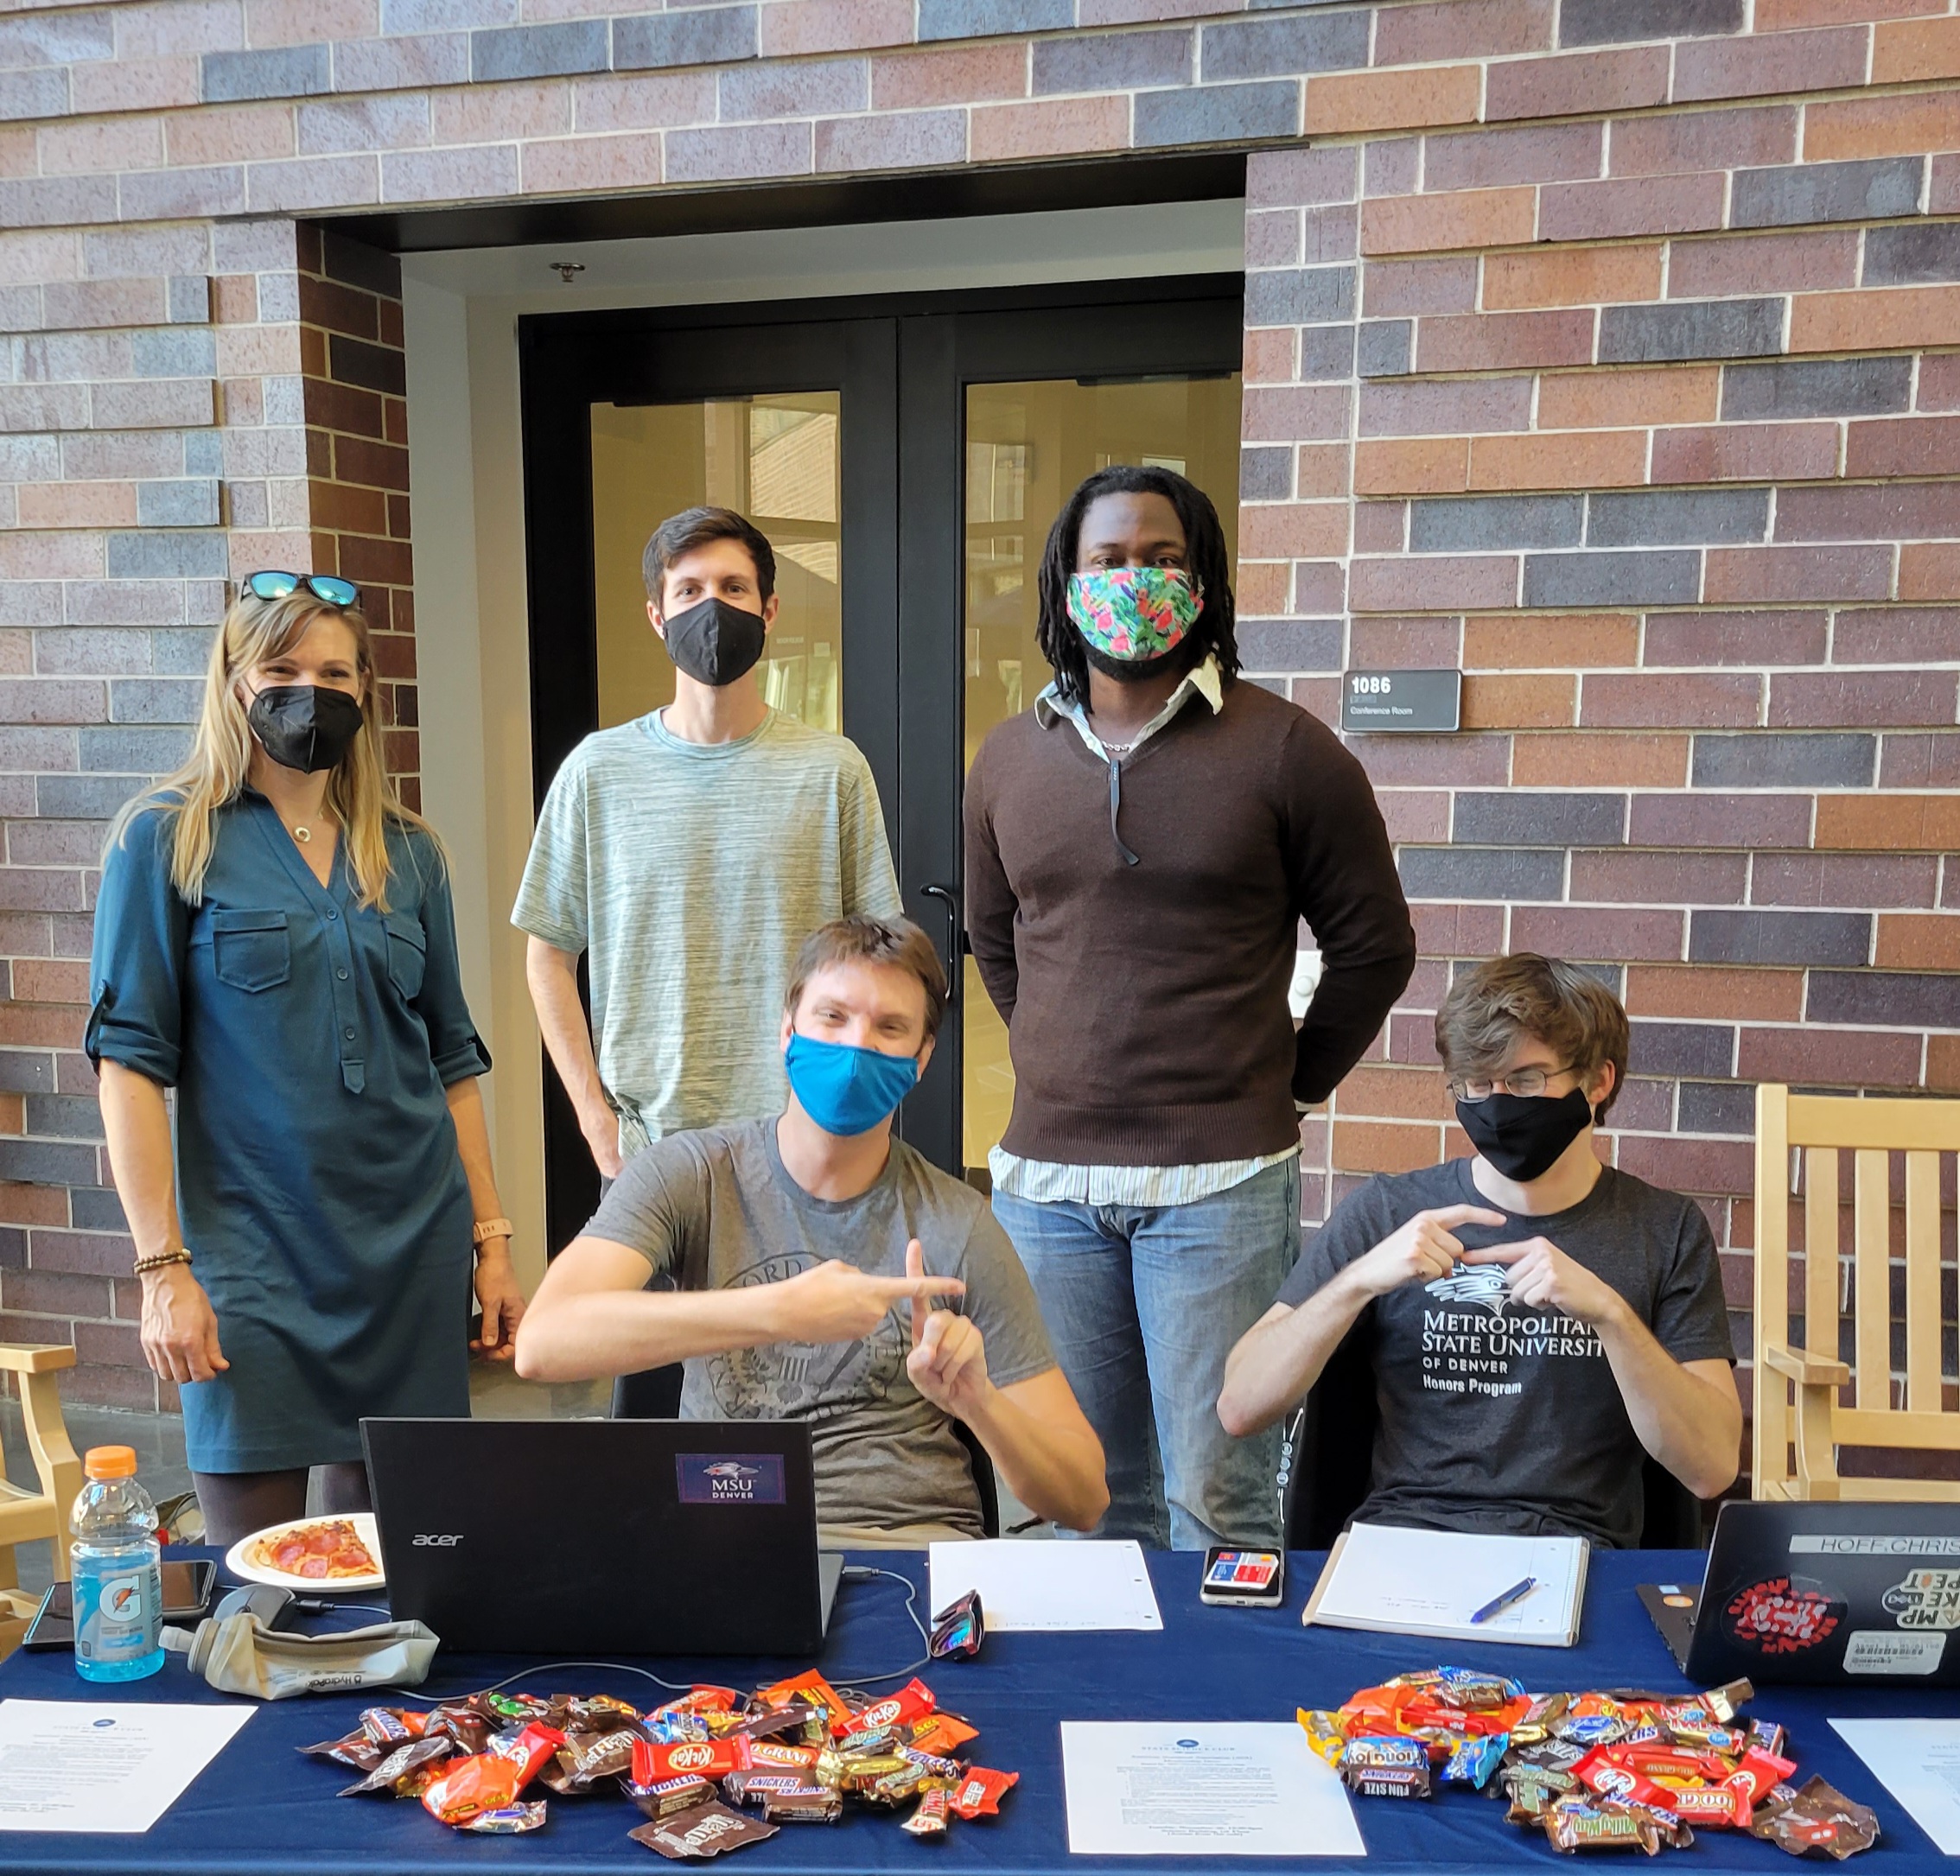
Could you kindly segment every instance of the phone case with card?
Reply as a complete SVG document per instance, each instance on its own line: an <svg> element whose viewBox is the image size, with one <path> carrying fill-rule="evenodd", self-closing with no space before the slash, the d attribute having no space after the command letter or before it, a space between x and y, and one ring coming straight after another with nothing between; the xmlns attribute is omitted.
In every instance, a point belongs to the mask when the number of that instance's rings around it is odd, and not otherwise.
<svg viewBox="0 0 1960 1876"><path fill-rule="evenodd" d="M1284 1561L1283 1553L1213 1546L1207 1552L1200 1585L1200 1601L1212 1606L1277 1607L1284 1597Z"/></svg>

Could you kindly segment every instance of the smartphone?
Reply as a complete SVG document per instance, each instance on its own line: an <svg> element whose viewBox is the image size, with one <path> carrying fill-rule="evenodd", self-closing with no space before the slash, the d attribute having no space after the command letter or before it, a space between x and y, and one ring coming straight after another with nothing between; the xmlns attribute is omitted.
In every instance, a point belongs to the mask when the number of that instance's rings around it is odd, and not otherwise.
<svg viewBox="0 0 1960 1876"><path fill-rule="evenodd" d="M208 1607L216 1583L216 1564L209 1559L164 1561L161 1567L164 1621L179 1624L201 1617ZM59 1580L49 1587L21 1644L24 1650L73 1650L73 1644L72 1585Z"/></svg>
<svg viewBox="0 0 1960 1876"><path fill-rule="evenodd" d="M1207 1550L1200 1586L1200 1601L1210 1605L1277 1607L1284 1597L1284 1555L1276 1551L1238 1549L1215 1546Z"/></svg>

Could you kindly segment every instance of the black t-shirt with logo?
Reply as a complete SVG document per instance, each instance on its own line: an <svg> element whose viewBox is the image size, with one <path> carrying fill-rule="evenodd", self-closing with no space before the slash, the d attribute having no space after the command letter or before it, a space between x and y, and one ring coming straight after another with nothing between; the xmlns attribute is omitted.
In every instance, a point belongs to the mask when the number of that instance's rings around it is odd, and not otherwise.
<svg viewBox="0 0 1960 1876"><path fill-rule="evenodd" d="M1502 1265L1460 1264L1448 1277L1409 1285L1371 1301L1354 1327L1373 1355L1379 1414L1370 1494L1357 1519L1408 1526L1516 1533L1564 1532L1615 1547L1636 1543L1642 1515L1641 1448L1597 1333L1552 1306L1524 1307L1510 1300ZM1504 1226L1467 1224L1452 1228L1466 1250L1542 1236L1619 1292L1676 1361L1734 1359L1715 1245L1705 1218L1693 1201L1607 1167L1584 1200L1556 1214L1509 1215ZM1500 1211L1473 1186L1467 1158L1403 1174L1378 1177L1345 1200L1307 1247L1276 1300L1295 1307L1419 1211L1467 1204Z"/></svg>

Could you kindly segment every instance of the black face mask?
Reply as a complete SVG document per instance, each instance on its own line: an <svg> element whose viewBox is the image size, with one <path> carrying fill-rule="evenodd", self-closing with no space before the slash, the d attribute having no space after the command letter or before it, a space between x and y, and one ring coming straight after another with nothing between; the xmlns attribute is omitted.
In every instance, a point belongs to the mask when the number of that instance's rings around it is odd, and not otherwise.
<svg viewBox="0 0 1960 1876"><path fill-rule="evenodd" d="M1575 1088L1562 1097L1517 1097L1499 1091L1479 1101L1460 1101L1455 1104L1459 1122L1479 1152L1503 1177L1523 1183L1542 1177L1594 1118L1592 1106L1582 1090Z"/></svg>
<svg viewBox="0 0 1960 1876"><path fill-rule="evenodd" d="M248 710L248 725L269 757L280 765L302 773L315 773L337 767L360 732L365 718L355 698L339 690L308 685L281 685L264 688L253 698Z"/></svg>
<svg viewBox="0 0 1960 1876"><path fill-rule="evenodd" d="M1093 668L1119 682L1128 684L1148 680L1174 670L1182 671L1193 665L1188 639L1151 658L1142 660L1118 658L1083 640L1084 658Z"/></svg>
<svg viewBox="0 0 1960 1876"><path fill-rule="evenodd" d="M759 660L765 645L766 626L760 614L746 611L711 597L665 620L665 645L677 667L702 684L718 688L732 683L748 672Z"/></svg>

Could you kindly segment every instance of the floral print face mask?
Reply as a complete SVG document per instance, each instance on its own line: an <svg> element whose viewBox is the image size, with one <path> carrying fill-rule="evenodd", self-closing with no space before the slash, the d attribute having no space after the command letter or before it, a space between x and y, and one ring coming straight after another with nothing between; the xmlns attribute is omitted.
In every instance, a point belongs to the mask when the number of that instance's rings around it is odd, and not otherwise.
<svg viewBox="0 0 1960 1876"><path fill-rule="evenodd" d="M1066 598L1068 615L1089 645L1113 658L1140 662L1160 657L1180 643L1202 610L1203 598L1189 575L1180 569L1128 565L1075 573L1070 579Z"/></svg>

